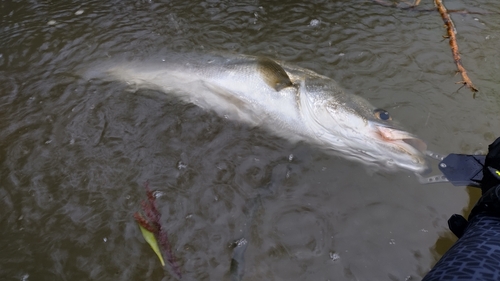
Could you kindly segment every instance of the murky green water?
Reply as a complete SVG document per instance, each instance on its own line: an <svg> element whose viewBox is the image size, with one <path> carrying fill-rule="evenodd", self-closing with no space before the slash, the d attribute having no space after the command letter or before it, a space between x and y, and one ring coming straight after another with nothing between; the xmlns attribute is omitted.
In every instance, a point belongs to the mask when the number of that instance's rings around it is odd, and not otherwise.
<svg viewBox="0 0 500 281"><path fill-rule="evenodd" d="M480 93L475 100L469 91L453 83L459 81L438 12L419 12L382 7L369 1L319 1L312 3L241 1L209 1L86 1L4 1L0 3L0 279L9 280L174 280L168 268L164 269L142 237L133 217L145 197L143 185L146 181L161 194L158 205L186 280L228 280L232 251L230 244L249 228L244 280L411 280L419 280L454 239L445 225L449 216L470 205L467 190L446 184L421 186L410 173L371 173L363 165L331 156L305 143L291 144L258 128L251 128L150 90L133 92L120 82L85 81L74 70L94 65L104 58L116 56L143 58L173 51L226 51L267 56L288 61L334 78L345 88L390 111L409 130L427 141L430 149L442 153L473 153L484 150L500 133L498 84L500 29L500 4L489 1L445 1L449 9L493 12L489 14L453 14L463 62ZM263 197L252 221L247 218L248 206L270 180L277 186ZM432 1L423 1L422 8L433 8Z"/></svg>

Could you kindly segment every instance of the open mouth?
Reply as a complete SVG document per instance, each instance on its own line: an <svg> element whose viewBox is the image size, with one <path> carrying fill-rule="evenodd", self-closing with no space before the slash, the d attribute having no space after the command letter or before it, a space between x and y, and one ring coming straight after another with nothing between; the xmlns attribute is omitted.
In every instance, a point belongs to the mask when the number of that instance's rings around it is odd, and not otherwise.
<svg viewBox="0 0 500 281"><path fill-rule="evenodd" d="M427 145L422 140L415 138L405 138L407 139L402 139L402 141L408 144L413 147L424 154L427 149Z"/></svg>
<svg viewBox="0 0 500 281"><path fill-rule="evenodd" d="M417 150L422 153L425 153L427 146L423 141L415 137L409 133L395 129L390 129L392 128L378 126L377 129L378 127L379 134L382 139L388 141L395 141L399 140L409 145Z"/></svg>
<svg viewBox="0 0 500 281"><path fill-rule="evenodd" d="M427 146L424 141L407 132L400 130L382 126L376 126L377 130L377 134L380 139L396 146L397 146L400 153L405 154L411 158L412 163L405 167L419 174L423 174L428 173L430 169L426 160L425 159L425 153L427 149Z"/></svg>

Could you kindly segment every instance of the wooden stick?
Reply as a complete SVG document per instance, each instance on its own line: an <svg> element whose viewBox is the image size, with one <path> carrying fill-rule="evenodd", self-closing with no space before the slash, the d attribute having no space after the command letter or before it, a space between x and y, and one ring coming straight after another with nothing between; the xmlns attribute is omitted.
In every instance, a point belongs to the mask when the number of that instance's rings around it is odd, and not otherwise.
<svg viewBox="0 0 500 281"><path fill-rule="evenodd" d="M436 10L435 8L429 9L418 8L417 6L420 4L421 0L414 0L413 4L408 3L407 1L402 1L408 6L402 6L398 3L390 2L385 1L387 0L372 0L373 3L383 6L388 7L397 8L402 10L406 10L411 9L414 11L421 12L435 12ZM448 14L458 13L459 14L477 14L481 15L496 14L500 14L500 13L496 12L484 11L471 11L465 10L461 9L463 10L446 10Z"/></svg>
<svg viewBox="0 0 500 281"><path fill-rule="evenodd" d="M458 45L456 39L456 30L452 21L446 9L441 0L434 0L435 4L444 22L446 27L450 45L456 66L462 77L463 81L458 82L468 87L474 93L478 91L478 90L472 83L461 61L460 55L458 49Z"/></svg>

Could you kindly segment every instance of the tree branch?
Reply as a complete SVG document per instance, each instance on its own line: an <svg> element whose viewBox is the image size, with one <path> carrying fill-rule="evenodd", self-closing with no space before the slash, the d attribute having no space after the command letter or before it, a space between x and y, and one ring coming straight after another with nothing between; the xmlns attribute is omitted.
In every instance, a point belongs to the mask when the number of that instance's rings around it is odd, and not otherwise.
<svg viewBox="0 0 500 281"><path fill-rule="evenodd" d="M466 71L461 61L460 55L458 49L458 45L456 39L456 30L454 24L441 0L434 0L437 8L445 24L447 31L447 35L452 52L454 60L458 70L462 77L463 81L458 82L468 87L474 93L479 90L474 86L472 82L468 76Z"/></svg>

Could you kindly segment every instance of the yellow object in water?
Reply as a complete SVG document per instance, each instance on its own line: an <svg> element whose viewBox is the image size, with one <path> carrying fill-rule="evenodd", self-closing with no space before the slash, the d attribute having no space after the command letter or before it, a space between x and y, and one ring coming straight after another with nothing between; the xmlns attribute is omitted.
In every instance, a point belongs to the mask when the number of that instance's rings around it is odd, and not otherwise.
<svg viewBox="0 0 500 281"><path fill-rule="evenodd" d="M161 253L159 247L158 243L153 233L143 227L139 224L140 229L143 236L148 244L149 244L160 260L162 266L165 266L165 263Z"/></svg>

